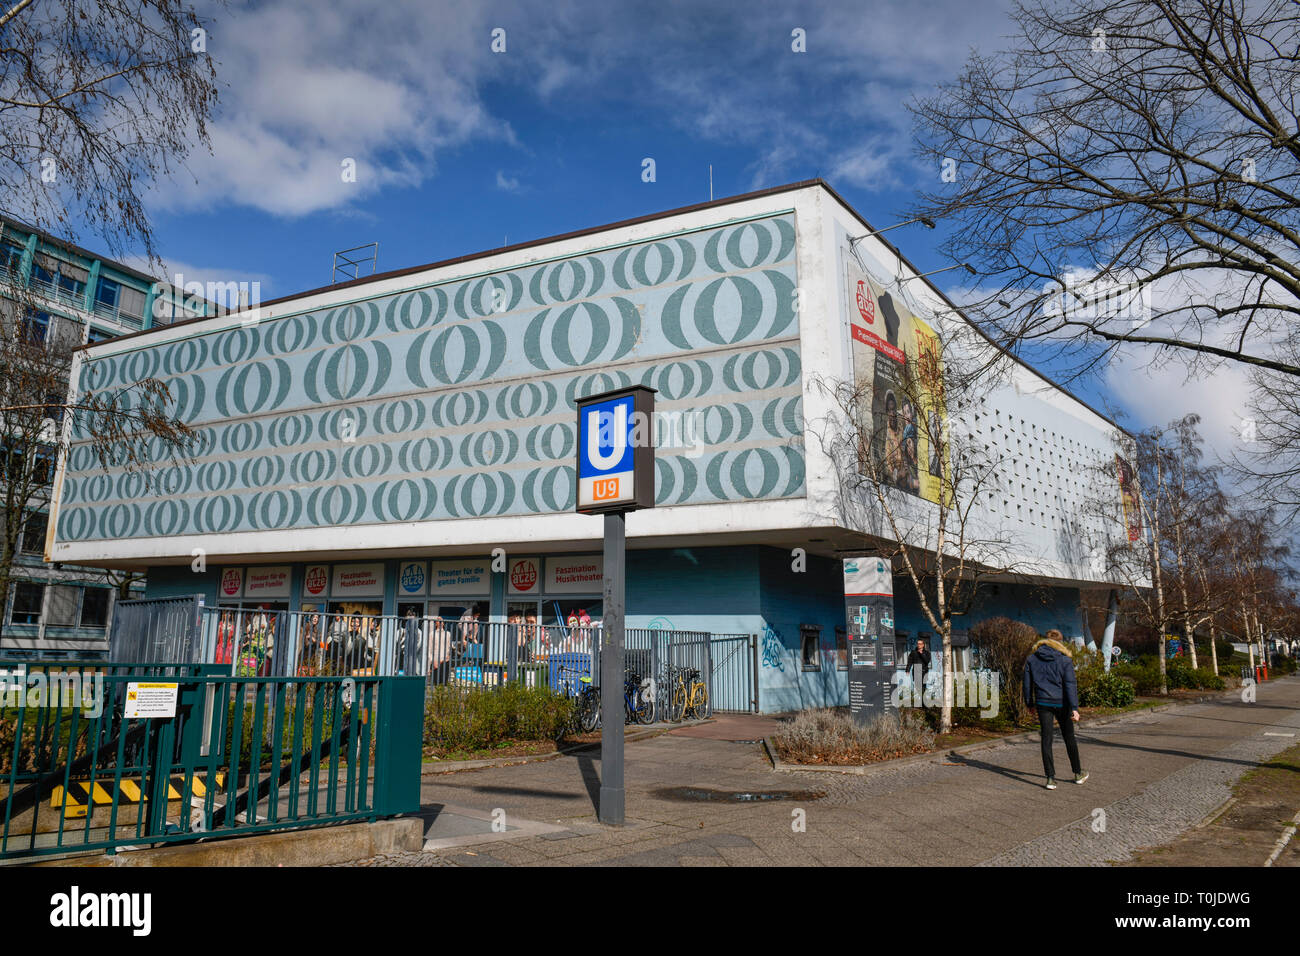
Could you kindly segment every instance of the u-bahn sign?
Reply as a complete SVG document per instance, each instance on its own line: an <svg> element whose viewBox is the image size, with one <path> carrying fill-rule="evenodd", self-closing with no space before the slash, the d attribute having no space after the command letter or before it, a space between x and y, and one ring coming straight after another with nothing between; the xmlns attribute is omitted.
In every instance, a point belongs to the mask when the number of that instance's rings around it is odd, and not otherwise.
<svg viewBox="0 0 1300 956"><path fill-rule="evenodd" d="M655 507L655 476L653 431L655 390L642 386L632 386L579 399L577 403L577 512L587 514L626 511Z"/></svg>

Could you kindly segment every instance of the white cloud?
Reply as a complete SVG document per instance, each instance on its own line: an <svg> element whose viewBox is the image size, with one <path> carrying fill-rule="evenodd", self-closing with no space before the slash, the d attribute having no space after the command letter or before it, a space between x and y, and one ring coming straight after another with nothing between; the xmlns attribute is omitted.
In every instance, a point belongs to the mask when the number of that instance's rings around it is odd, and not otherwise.
<svg viewBox="0 0 1300 956"><path fill-rule="evenodd" d="M1202 419L1200 432L1204 439L1207 463L1225 461L1242 448L1241 435L1243 420L1250 415L1248 406L1252 390L1248 368L1238 363L1223 363L1209 373L1190 375L1181 363L1151 363L1151 349L1120 351L1105 365L1104 380L1113 401L1133 417L1122 423L1134 432L1150 427L1162 427L1190 413L1197 413Z"/></svg>
<svg viewBox="0 0 1300 956"><path fill-rule="evenodd" d="M509 192L518 192L520 188L520 180L516 177L507 177L502 170L498 170L496 174L496 185L498 189Z"/></svg>
<svg viewBox="0 0 1300 956"><path fill-rule="evenodd" d="M217 10L208 41L223 86L219 111L210 126L213 154L195 153L174 181L158 185L158 202L167 210L211 209L232 203L287 217L350 207L386 188L415 188L437 173L439 159L449 149L484 140L519 149L515 131L487 105L489 87L523 90L553 110L602 117L607 107L669 118L694 136L748 148L754 157L744 170L756 187L820 172L844 183L874 189L893 187L910 175L910 118L902 104L908 96L954 74L972 46L993 46L1006 20L986 7L950 0L920 16L911 3L885 2L866 8L830 2L792 8L723 8L673 2L642 8L583 0L560 0L543 8L518 0L485 5L474 0L391 0L381 5L324 5L308 0L235 1ZM807 30L808 53L792 53L789 34L796 25ZM492 29L507 29L507 52L491 52ZM348 157L357 161L357 181L345 182L340 165ZM501 174L498 188L516 179Z"/></svg>
<svg viewBox="0 0 1300 956"><path fill-rule="evenodd" d="M213 151L192 153L185 172L157 189L161 206L175 211L234 203L289 217L346 205L388 186L416 186L436 171L439 153L476 137L510 143L515 139L509 125L488 115L479 92L489 52L483 10L471 3L442 3L435 10L413 0L393 0L381 6L324 6L299 0L272 0L219 11L208 42L222 83L221 104L210 128ZM345 179L343 162L354 159L357 173L353 183Z"/></svg>

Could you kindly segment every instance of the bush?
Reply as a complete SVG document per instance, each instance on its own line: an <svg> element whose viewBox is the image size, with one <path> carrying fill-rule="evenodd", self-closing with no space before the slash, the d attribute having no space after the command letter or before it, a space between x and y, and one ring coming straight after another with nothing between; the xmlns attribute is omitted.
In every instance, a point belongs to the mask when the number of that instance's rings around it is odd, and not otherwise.
<svg viewBox="0 0 1300 956"><path fill-rule="evenodd" d="M1135 699L1134 685L1113 670L1103 673L1094 680L1085 692L1081 687L1079 697L1081 707L1124 707L1133 703Z"/></svg>
<svg viewBox="0 0 1300 956"><path fill-rule="evenodd" d="M1175 658L1167 662L1167 685L1169 689L1194 689L1217 690L1225 689L1226 683L1223 678L1214 674L1211 668L1205 667L1193 669L1187 659ZM1139 663L1117 665L1112 671L1132 681L1138 694L1144 696L1159 695L1161 686L1158 662L1155 658L1143 658Z"/></svg>
<svg viewBox="0 0 1300 956"><path fill-rule="evenodd" d="M1137 662L1116 665L1111 672L1132 682L1137 695L1148 696L1159 694L1161 689L1161 677L1157 663L1153 660L1148 661L1144 659Z"/></svg>
<svg viewBox="0 0 1300 956"><path fill-rule="evenodd" d="M507 742L559 740L573 723L574 700L545 687L528 687L518 684L509 684L498 688L438 686L429 689L426 696L424 743L426 748L444 751L476 751Z"/></svg>
<svg viewBox="0 0 1300 956"><path fill-rule="evenodd" d="M954 728L963 727L997 732L1013 730L1017 726L1009 715L1011 710L1007 700L1008 695L1005 689L1000 691L997 712L992 716L984 717L979 707L954 708L952 714ZM938 713L934 712L935 729L937 729Z"/></svg>
<svg viewBox="0 0 1300 956"><path fill-rule="evenodd" d="M1005 719L1016 726L1025 724L1029 715L1024 703L1022 682L1024 665L1034 644L1040 637L1028 624L1003 617L994 617L976 623L970 630L970 642L981 649L985 665L1001 674L1001 687L999 716L1005 715Z"/></svg>
<svg viewBox="0 0 1300 956"><path fill-rule="evenodd" d="M877 761L896 756L925 752L933 748L935 737L920 717L910 713L898 715L886 714L864 725L857 724L848 713L829 709L804 711L781 723L770 739L782 759L798 763L851 765Z"/></svg>
<svg viewBox="0 0 1300 956"><path fill-rule="evenodd" d="M1181 689L1198 689L1221 690L1226 686L1223 678L1215 675L1211 669L1205 667L1193 669L1188 662L1181 659L1174 659L1169 662L1167 671L1169 687Z"/></svg>
<svg viewBox="0 0 1300 956"><path fill-rule="evenodd" d="M1089 695L1097 684L1108 675L1103 657L1100 651L1091 651L1086 648L1074 648L1073 658L1077 687L1082 706L1093 706L1083 703L1085 696Z"/></svg>
<svg viewBox="0 0 1300 956"><path fill-rule="evenodd" d="M1296 672L1297 668L1297 663L1294 657L1278 654L1274 654L1270 669L1280 675L1291 674Z"/></svg>

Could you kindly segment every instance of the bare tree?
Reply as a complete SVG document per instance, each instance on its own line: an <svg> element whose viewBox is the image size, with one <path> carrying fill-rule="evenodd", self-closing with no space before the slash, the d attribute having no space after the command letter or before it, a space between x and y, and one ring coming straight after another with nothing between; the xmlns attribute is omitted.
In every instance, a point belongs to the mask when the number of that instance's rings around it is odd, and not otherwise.
<svg viewBox="0 0 1300 956"><path fill-rule="evenodd" d="M114 254L141 249L155 265L159 260L144 195L157 179L178 169L193 146L208 146L207 119L217 100L214 68L207 51L207 24L185 0L13 0L0 6L0 207L40 233L76 240L82 230L92 233ZM6 262L0 272L0 492L5 508L0 524L0 610L4 610L25 533L31 545L48 504L52 467L70 434L88 441L101 465L148 473L162 459L186 454L195 433L171 414L168 388L153 378L122 389L102 388L91 380L75 384L74 397L68 398L74 341L57 340L41 300L16 262Z"/></svg>
<svg viewBox="0 0 1300 956"><path fill-rule="evenodd" d="M940 732L951 731L954 700L952 637L955 623L971 610L983 584L993 578L1005 580L1030 573L1014 556L1021 550L1005 526L994 524L987 515L988 502L1000 489L1000 476L1011 469L1008 458L975 437L967 426L993 382L994 367L968 336L953 331L936 334L930 345L902 364L899 379L890 386L894 405L883 408L872 381L819 383L833 401L834 416L812 429L836 470L835 522L862 535L865 547L887 556L896 567L901 566L915 591L923 615L939 639L944 680ZM932 494L922 498L907 476L908 468L926 469Z"/></svg>
<svg viewBox="0 0 1300 956"><path fill-rule="evenodd" d="M1292 376L1265 370L1251 372L1247 403L1238 433L1239 442L1228 457L1228 467L1244 493L1243 499L1254 500L1262 507L1274 509L1279 519L1291 524L1300 516L1300 393ZM1300 324L1296 324L1279 346L1279 352L1300 364Z"/></svg>
<svg viewBox="0 0 1300 956"><path fill-rule="evenodd" d="M21 0L0 6L0 207L48 232L75 240L82 227L96 235L115 256L139 245L154 263L158 257L143 195L156 179L175 171L194 146L208 146L207 120L217 98L214 67L207 52L207 24L185 0Z"/></svg>
<svg viewBox="0 0 1300 956"><path fill-rule="evenodd" d="M1202 586L1202 579L1197 573L1199 551L1203 552L1213 541L1214 525L1221 497L1217 481L1217 468L1203 465L1202 439L1197 429L1201 419L1196 414L1190 414L1171 424L1169 431L1171 453L1168 457L1167 493L1164 497L1165 516L1162 525L1168 538L1166 552L1173 557L1169 575L1176 589L1184 637L1193 668L1199 667L1195 639L1197 627L1211 618L1218 603L1217 596Z"/></svg>
<svg viewBox="0 0 1300 956"><path fill-rule="evenodd" d="M1225 620L1236 598L1227 570L1229 549L1234 531L1225 496L1220 489L1207 497L1198 531L1188 551L1188 566L1199 590L1201 614L1192 625L1194 631L1203 625L1207 625L1213 674L1219 675L1217 639L1221 620Z"/></svg>
<svg viewBox="0 0 1300 956"><path fill-rule="evenodd" d="M1240 619L1247 645L1258 645L1261 656L1266 658L1267 636L1271 629L1271 616L1280 607L1286 605L1288 590L1285 585L1286 561L1291 549L1278 539L1271 513L1266 512L1236 514L1228 550L1237 615Z"/></svg>
<svg viewBox="0 0 1300 956"><path fill-rule="evenodd" d="M1166 636L1176 615L1166 591L1179 577L1171 571L1175 547L1173 523L1180 510L1171 502L1178 494L1180 470L1182 466L1179 437L1183 429L1195 426L1183 419L1163 429L1153 428L1128 438L1120 438L1115 463L1121 473L1130 467L1137 487L1127 506L1136 510L1140 522L1136 523L1113 506L1101 503L1115 521L1129 527L1129 533L1111 538L1107 558L1110 570L1124 584L1127 615L1138 624L1156 634L1162 695L1168 694Z"/></svg>
<svg viewBox="0 0 1300 956"><path fill-rule="evenodd" d="M1013 7L1009 51L993 55L974 54L957 80L914 106L919 151L944 182L920 198L915 215L945 220L951 227L944 250L976 266L986 293L971 311L992 336L1010 347L1050 354L1079 372L1118 347L1149 346L1193 364L1228 359L1294 379L1300 372L1296 349L1278 349L1280 339L1296 344L1300 299L1300 136L1296 110L1300 7L1283 0L1022 0Z"/></svg>
<svg viewBox="0 0 1300 956"><path fill-rule="evenodd" d="M152 378L128 386L82 387L69 394L68 383L75 343L57 337L39 322L29 291L8 286L0 287L0 427L0 500L4 503L0 524L0 609L5 607L25 533L30 539L49 504L54 466L73 435L86 442L102 467L116 466L139 475L146 486L154 480L158 464L184 458L196 439L196 432L172 414L170 393L164 383Z"/></svg>

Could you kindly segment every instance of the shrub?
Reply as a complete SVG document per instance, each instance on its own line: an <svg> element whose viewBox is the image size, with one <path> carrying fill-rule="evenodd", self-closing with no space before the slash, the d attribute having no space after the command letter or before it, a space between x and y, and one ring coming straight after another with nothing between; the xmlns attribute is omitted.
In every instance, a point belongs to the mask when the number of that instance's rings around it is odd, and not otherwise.
<svg viewBox="0 0 1300 956"><path fill-rule="evenodd" d="M1215 675L1211 669L1205 667L1193 669L1188 662L1181 659L1174 659L1169 662L1168 669L1169 687L1183 689L1202 689L1221 690L1226 686L1224 680L1220 677Z"/></svg>
<svg viewBox="0 0 1300 956"><path fill-rule="evenodd" d="M1168 685L1170 689L1190 689L1196 687L1193 671L1189 664L1174 658L1167 663L1167 673Z"/></svg>
<svg viewBox="0 0 1300 956"><path fill-rule="evenodd" d="M1274 654L1271 669L1280 675L1296 673L1297 668L1297 663L1295 658L1286 655Z"/></svg>
<svg viewBox="0 0 1300 956"><path fill-rule="evenodd" d="M953 726L993 731L1006 731L1014 729L1016 725L1010 715L1010 708L1007 700L1008 692L1004 689L999 692L998 710L993 716L985 717L979 707L953 708ZM937 724L938 713L934 716Z"/></svg>
<svg viewBox="0 0 1300 956"><path fill-rule="evenodd" d="M1089 687L1087 691L1080 690L1080 705L1087 707L1124 707L1132 704L1135 698L1134 685L1113 670L1101 674Z"/></svg>
<svg viewBox="0 0 1300 956"><path fill-rule="evenodd" d="M1086 648L1075 648L1073 656L1077 687L1081 704L1086 696L1090 694L1099 681L1106 677L1108 673L1105 667L1104 659L1100 651L1091 651Z"/></svg>
<svg viewBox="0 0 1300 956"><path fill-rule="evenodd" d="M557 740L564 735L572 723L574 700L545 687L528 687L518 684L508 684L498 688L439 686L429 688L426 698L424 733L424 747L447 751L476 751L506 742Z"/></svg>
<svg viewBox="0 0 1300 956"><path fill-rule="evenodd" d="M980 648L986 665L1001 674L1000 715L1013 724L1024 724L1029 716L1023 701L1022 681L1024 665L1034 644L1038 639L1038 634L1027 624L1004 617L994 617L976 623L970 630L971 642Z"/></svg>
<svg viewBox="0 0 1300 956"><path fill-rule="evenodd" d="M907 713L896 716L892 713L883 715L864 725L857 724L848 713L829 709L804 711L781 723L770 739L783 759L803 763L848 765L876 761L895 756L924 752L934 748L935 737L920 717Z"/></svg>
<svg viewBox="0 0 1300 956"><path fill-rule="evenodd" d="M1138 695L1147 696L1159 694L1161 687L1161 677L1157 663L1153 659L1148 662L1144 659L1137 662L1116 665L1111 672L1133 682L1135 690Z"/></svg>

